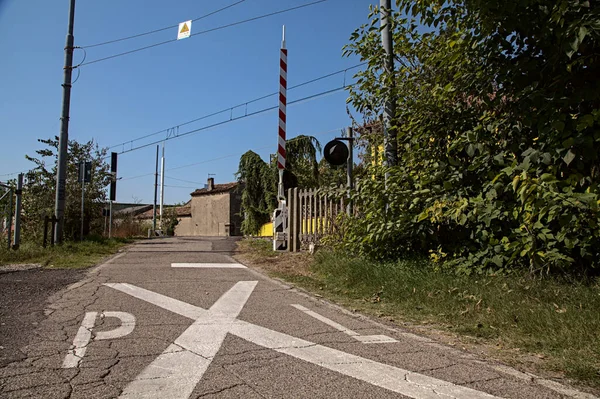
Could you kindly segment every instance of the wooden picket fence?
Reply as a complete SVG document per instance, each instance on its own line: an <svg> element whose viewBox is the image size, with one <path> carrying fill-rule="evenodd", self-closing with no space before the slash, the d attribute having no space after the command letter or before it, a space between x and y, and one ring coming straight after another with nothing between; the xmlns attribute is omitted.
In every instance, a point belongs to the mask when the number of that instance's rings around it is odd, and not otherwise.
<svg viewBox="0 0 600 399"><path fill-rule="evenodd" d="M297 252L301 249L305 249L312 243L317 244L325 235L332 234L336 228L336 221L339 213L347 212L344 199L336 200L329 198L321 191L314 189L302 189L295 188L288 189L287 196L288 218L288 224L286 232L288 239L288 251Z"/></svg>

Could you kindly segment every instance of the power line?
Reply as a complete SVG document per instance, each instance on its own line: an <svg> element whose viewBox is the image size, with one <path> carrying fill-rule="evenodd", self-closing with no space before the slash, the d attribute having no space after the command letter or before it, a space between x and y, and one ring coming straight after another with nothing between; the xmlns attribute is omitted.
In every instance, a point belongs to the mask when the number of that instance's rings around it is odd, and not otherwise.
<svg viewBox="0 0 600 399"><path fill-rule="evenodd" d="M198 187L186 186L169 185L167 185L165 183L164 187L175 188L182 188L191 189L195 189Z"/></svg>
<svg viewBox="0 0 600 399"><path fill-rule="evenodd" d="M187 183L198 184L205 184L199 182L186 180L172 177L170 176L166 176L165 174L165 178L167 178L173 180L179 181Z"/></svg>
<svg viewBox="0 0 600 399"><path fill-rule="evenodd" d="M175 167L167 169L167 171L171 171L185 168L202 164L204 164L224 159L233 157L240 156L239 152L234 154L231 154L220 157L194 163ZM260 150L272 147L273 146L265 146L263 147L257 148L254 150Z"/></svg>
<svg viewBox="0 0 600 399"><path fill-rule="evenodd" d="M128 177L122 178L119 180L125 181L127 180L131 180L139 178L148 176L156 174L153 172L149 173L148 173L131 177Z"/></svg>
<svg viewBox="0 0 600 399"><path fill-rule="evenodd" d="M152 34L171 29L178 28L179 24L177 24L162 28L161 28L138 34L117 39L107 41L95 44L84 46L81 48L88 48L97 47L118 42L127 40L147 35ZM201 16L191 20L193 22L197 21L216 14L223 11L228 9L245 1L246 0L241 0L222 8Z"/></svg>
<svg viewBox="0 0 600 399"><path fill-rule="evenodd" d="M128 150L123 150L118 154L123 154L145 148L149 146L190 135L201 131L206 130L239 120L254 116L274 110L279 109L279 105L267 108L241 116L233 118L196 129L160 140L135 147ZM334 93L348 88L354 86L354 84L346 86L341 86L337 88L322 92L296 100L287 103L290 105L311 100L320 97Z"/></svg>
<svg viewBox="0 0 600 399"><path fill-rule="evenodd" d="M328 0L320 0L298 6L270 13L240 21L228 24L191 34L190 36L196 36L242 24L253 21L269 17L275 15L291 11L310 6L327 1ZM151 48L178 41L176 38L146 46L136 49L90 61L79 65L79 67L96 63L137 52Z"/></svg>
<svg viewBox="0 0 600 399"><path fill-rule="evenodd" d="M171 171L213 162L227 158L238 157L242 154L234 153L215 158L189 164L173 167L164 170L167 171ZM148 176L153 176L155 172L148 173L131 177L122 178L119 180L130 180ZM335 132L338 132L344 128L342 127L334 129L315 133L311 134L314 136ZM170 179L196 184L205 184L181 179L174 178L170 176L164 176ZM270 145L252 149L253 151L257 151L273 147Z"/></svg>
<svg viewBox="0 0 600 399"><path fill-rule="evenodd" d="M280 93L277 91L234 106L223 109L219 111L190 120L169 128L158 131L108 147L110 149L123 146L128 144L132 144L137 141L163 133L167 133L180 127L227 112L231 112L235 109L254 103ZM304 86L339 74L344 73L344 74L348 71L368 64L368 62L365 62L340 70L306 81L288 88L290 90Z"/></svg>

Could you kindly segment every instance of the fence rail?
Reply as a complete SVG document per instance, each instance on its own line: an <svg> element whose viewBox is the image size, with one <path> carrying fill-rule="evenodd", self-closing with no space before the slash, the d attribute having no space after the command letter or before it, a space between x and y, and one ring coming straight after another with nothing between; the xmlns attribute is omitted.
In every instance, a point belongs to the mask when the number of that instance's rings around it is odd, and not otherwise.
<svg viewBox="0 0 600 399"><path fill-rule="evenodd" d="M321 191L314 189L302 189L294 188L288 190L287 196L288 216L287 236L288 238L288 250L294 252L306 247L311 243L317 243L326 235L331 234L336 227L335 222L339 213L345 212L345 201L343 197L339 200L335 200L329 197Z"/></svg>

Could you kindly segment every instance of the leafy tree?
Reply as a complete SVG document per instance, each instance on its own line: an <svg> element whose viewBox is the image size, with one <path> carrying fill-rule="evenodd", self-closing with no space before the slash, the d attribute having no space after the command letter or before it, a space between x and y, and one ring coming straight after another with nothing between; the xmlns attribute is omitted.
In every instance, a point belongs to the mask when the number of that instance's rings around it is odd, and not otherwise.
<svg viewBox="0 0 600 399"><path fill-rule="evenodd" d="M364 179L355 198L364 213L359 218L349 220L347 248L370 256L396 256L405 251L430 253L434 259L465 272L528 267L531 273L554 270L591 271L598 268L600 238L598 204L600 132L600 95L598 79L600 72L600 7L594 2L570 0L551 3L541 0L522 1L438 0L396 0L398 11L392 14L395 68L393 75L384 70L384 53L379 40L378 9L372 9L371 22L354 32L344 53L368 61L368 68L358 73L358 84L350 90L350 102L369 120L377 120L387 94L397 99L396 127L398 135L399 166L391 169L389 181ZM382 170L373 170L371 174L381 176ZM381 249L397 248L396 252Z"/></svg>
<svg viewBox="0 0 600 399"><path fill-rule="evenodd" d="M319 170L318 163L316 159L317 153L322 151L319 141L313 136L300 135L286 142L286 170L294 175L297 179L297 183L298 187L307 188L314 188L319 186Z"/></svg>
<svg viewBox="0 0 600 399"><path fill-rule="evenodd" d="M80 234L82 186L78 181L78 164L82 161L92 161L92 179L90 183L85 183L84 228L84 234L92 232L101 233L103 227L102 208L106 201L106 195L105 188L110 182L109 166L106 162L107 149L101 149L93 140L83 144L70 140L68 144L68 160L67 164L65 218L64 230L65 238L70 239L78 238ZM23 193L23 214L22 218L23 234L25 238L39 240L43 232L44 216L52 216L54 213L58 136L53 139L37 140L48 147L36 151L37 156L25 156L37 166L26 173L26 182Z"/></svg>
<svg viewBox="0 0 600 399"><path fill-rule="evenodd" d="M270 214L276 205L276 188L269 165L261 159L259 155L250 150L241 156L237 176L238 180L245 183L244 189L242 195L241 211L243 219L241 229L242 233L248 235L256 234L260 229L262 225L268 222L270 218Z"/></svg>
<svg viewBox="0 0 600 399"><path fill-rule="evenodd" d="M240 159L238 170L236 174L238 180L245 183L242 195L241 213L243 218L241 230L243 234L250 235L258 233L262 225L270 221L271 215L277 204L278 173L276 162L273 158L269 164L263 161L260 156L252 151L247 151ZM290 187L296 186L308 188L318 186L319 176L318 164L316 160L317 151L321 151L320 143L314 137L300 135L286 142L286 166L284 181Z"/></svg>

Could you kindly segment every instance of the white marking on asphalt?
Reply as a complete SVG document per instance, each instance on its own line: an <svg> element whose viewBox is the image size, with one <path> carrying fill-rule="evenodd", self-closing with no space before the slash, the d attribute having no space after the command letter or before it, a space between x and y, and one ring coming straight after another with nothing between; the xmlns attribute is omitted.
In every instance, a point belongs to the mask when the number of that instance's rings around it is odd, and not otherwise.
<svg viewBox="0 0 600 399"><path fill-rule="evenodd" d="M247 267L241 264L237 263L172 263L170 267L177 268L239 268L246 269Z"/></svg>
<svg viewBox="0 0 600 399"><path fill-rule="evenodd" d="M114 311L107 311L102 313L102 317L112 317L117 318L121 321L121 325L115 329L108 331L100 331L95 334L94 340L103 340L119 338L125 336L129 334L134 330L135 324L135 318L132 314L124 312Z"/></svg>
<svg viewBox="0 0 600 399"><path fill-rule="evenodd" d="M91 330L95 323L97 312L86 312L83 320L74 339L72 347L69 350L63 362L62 368L70 368L77 367L85 354L87 346L91 339Z"/></svg>
<svg viewBox="0 0 600 399"><path fill-rule="evenodd" d="M148 366L126 388L119 397L126 398L187 398L201 379L221 346L230 328L256 286L257 281L244 281L238 283L227 292L207 311L201 316L188 328L160 355ZM156 296L155 301L162 302L164 298ZM149 291L144 290L143 295L148 296Z"/></svg>
<svg viewBox="0 0 600 399"><path fill-rule="evenodd" d="M78 367L86 352L88 344L92 339L92 330L95 326L95 322L98 312L86 312L81 325L74 339L73 344L64 359L62 367L69 368ZM101 317L114 317L120 319L121 325L113 330L97 332L92 340L101 340L112 339L122 337L131 333L135 326L135 318L131 313L113 311L101 312Z"/></svg>
<svg viewBox="0 0 600 399"><path fill-rule="evenodd" d="M231 333L250 342L305 361L394 392L418 399L424 399L445 397L471 399L482 398L497 398L492 395L479 391L354 355L236 319L237 315L252 291L257 282L239 282L208 310L191 305L183 306L183 302L128 284L105 284L118 290L194 320L194 324L187 330L130 384L123 393L123 397L164 398L187 398L206 370L221 345L226 334ZM175 347L183 347L185 355L177 358L167 355L175 351ZM152 367L156 361L161 368ZM239 284L254 284L245 287ZM242 298L242 291L246 296ZM207 341L201 343L199 339Z"/></svg>
<svg viewBox="0 0 600 399"><path fill-rule="evenodd" d="M438 399L442 396L465 399L486 398L497 398L492 395L445 381L388 365L320 345L249 323L238 320L232 327L231 333L256 344L354 378L397 393L417 399L434 398Z"/></svg>
<svg viewBox="0 0 600 399"><path fill-rule="evenodd" d="M302 311L308 315L344 333L365 344L372 343L394 343L398 341L393 338L389 337L385 335L360 335L359 333L349 329L342 325L303 306L298 304L292 304L291 306L297 309Z"/></svg>

